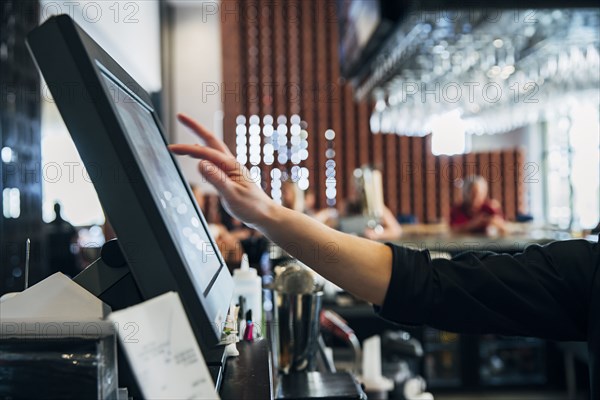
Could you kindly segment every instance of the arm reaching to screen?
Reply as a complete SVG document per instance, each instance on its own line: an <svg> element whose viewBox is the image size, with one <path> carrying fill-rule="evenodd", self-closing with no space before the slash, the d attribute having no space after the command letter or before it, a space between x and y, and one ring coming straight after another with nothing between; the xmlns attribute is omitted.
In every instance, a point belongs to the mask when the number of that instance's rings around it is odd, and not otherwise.
<svg viewBox="0 0 600 400"><path fill-rule="evenodd" d="M169 145L170 150L175 154L186 155L199 159L199 170L206 179L217 188L223 198L225 207L232 215L259 230L293 256L297 258L326 278L359 297L378 305L382 305L389 284L392 268L392 253L390 248L383 244L336 231L303 214L283 207L274 202L250 177L250 173L244 166L240 165L224 143L189 117L181 114L177 116L180 122L189 128L205 141L207 146L179 144Z"/></svg>

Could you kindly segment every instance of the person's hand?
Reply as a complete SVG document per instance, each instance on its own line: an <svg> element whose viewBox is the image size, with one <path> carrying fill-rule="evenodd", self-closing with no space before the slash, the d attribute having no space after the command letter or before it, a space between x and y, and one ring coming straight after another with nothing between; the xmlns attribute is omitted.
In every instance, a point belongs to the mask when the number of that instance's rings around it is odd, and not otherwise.
<svg viewBox="0 0 600 400"><path fill-rule="evenodd" d="M371 240L378 240L380 235L378 231L376 229L370 228L366 228L363 233L363 236ZM380 226L377 227L382 230L384 229Z"/></svg>
<svg viewBox="0 0 600 400"><path fill-rule="evenodd" d="M475 228L480 228L487 227L491 221L491 216L488 214L484 213L480 213L473 218L471 222L472 222L472 226Z"/></svg>
<svg viewBox="0 0 600 400"><path fill-rule="evenodd" d="M223 205L229 213L249 225L258 226L263 219L269 216L271 209L277 205L252 179L249 170L239 163L224 143L194 120L184 114L178 114L178 120L205 141L206 146L186 144L177 144L169 145L170 152L180 155L186 155L199 159L199 171L220 193L224 201Z"/></svg>
<svg viewBox="0 0 600 400"><path fill-rule="evenodd" d="M501 235L505 235L507 232L505 220L499 215L493 215L491 219L489 225L494 227L498 229L498 230Z"/></svg>

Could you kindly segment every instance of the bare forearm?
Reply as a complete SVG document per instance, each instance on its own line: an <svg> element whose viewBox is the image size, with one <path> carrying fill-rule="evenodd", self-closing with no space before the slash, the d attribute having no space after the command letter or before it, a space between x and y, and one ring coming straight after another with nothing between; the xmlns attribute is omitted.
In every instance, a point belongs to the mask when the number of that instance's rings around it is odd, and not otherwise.
<svg viewBox="0 0 600 400"><path fill-rule="evenodd" d="M392 263L392 252L386 245L336 231L307 216L280 206L274 205L258 227L263 233L293 256L297 258L326 278L359 297L376 304L382 304L385 296L391 275Z"/></svg>
<svg viewBox="0 0 600 400"><path fill-rule="evenodd" d="M390 279L392 267L392 251L385 245L338 232L300 213L286 209L274 202L252 181L247 179L249 171L239 164L231 152L223 142L192 119L180 113L179 120L205 141L206 146L186 145L170 145L170 149L174 154L187 155L200 159L199 169L206 179L217 188L223 197L224 205L232 215L252 226L257 228L289 253L314 269L326 278L362 298L379 305L383 303Z"/></svg>

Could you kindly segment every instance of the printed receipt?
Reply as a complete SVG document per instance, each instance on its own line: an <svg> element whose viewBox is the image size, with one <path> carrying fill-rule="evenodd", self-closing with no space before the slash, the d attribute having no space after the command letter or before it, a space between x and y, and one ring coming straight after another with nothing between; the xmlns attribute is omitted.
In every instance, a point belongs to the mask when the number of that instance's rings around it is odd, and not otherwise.
<svg viewBox="0 0 600 400"><path fill-rule="evenodd" d="M120 340L144 397L150 399L219 399L213 382L186 315L178 294L174 292L169 292L132 307L112 313L109 317L118 331Z"/></svg>

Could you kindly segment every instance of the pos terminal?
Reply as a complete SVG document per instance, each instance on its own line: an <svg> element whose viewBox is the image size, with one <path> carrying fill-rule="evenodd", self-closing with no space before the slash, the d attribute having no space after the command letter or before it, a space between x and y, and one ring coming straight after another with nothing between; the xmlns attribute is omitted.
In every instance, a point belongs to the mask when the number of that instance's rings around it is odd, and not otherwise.
<svg viewBox="0 0 600 400"><path fill-rule="evenodd" d="M224 348L218 345L232 298L233 280L190 189L173 155L168 151L163 129L149 96L132 77L68 16L60 15L49 19L29 34L27 42L34 59L48 86L90 176L104 210L119 240L106 242L101 257L73 280L111 306L114 311L172 292L177 292L191 328L221 398L273 398L275 393L271 372L271 354L267 340L239 343L240 356L226 362ZM321 374L313 370L310 374L282 377L279 394L283 398L364 398L363 393L349 374ZM128 365L119 358L121 384L129 385L135 397L139 396Z"/></svg>
<svg viewBox="0 0 600 400"><path fill-rule="evenodd" d="M30 51L47 84L76 145L106 214L118 237L118 246L130 274L121 285L115 286L121 292L112 294L114 299L131 299L130 303L150 299L170 291L178 293L207 365L222 369L224 362L223 347L217 346L233 293L232 277L209 231L205 220L173 156L168 151L162 128L149 96L134 79L67 15L53 16L30 33L27 40ZM120 308L118 304L108 302L114 308ZM108 248L105 253L118 252Z"/></svg>

